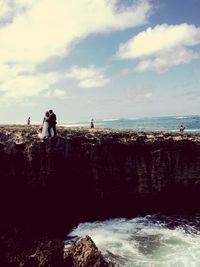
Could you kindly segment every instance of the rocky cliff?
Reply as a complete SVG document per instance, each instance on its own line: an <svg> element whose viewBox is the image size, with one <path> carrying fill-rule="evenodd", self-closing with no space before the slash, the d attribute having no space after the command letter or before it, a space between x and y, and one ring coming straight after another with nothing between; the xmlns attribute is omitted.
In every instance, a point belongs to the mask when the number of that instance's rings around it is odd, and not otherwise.
<svg viewBox="0 0 200 267"><path fill-rule="evenodd" d="M198 201L200 197L200 135L183 135L167 133L139 133L128 131L77 129L68 129L60 128L58 138L39 141L35 127L17 126L0 126L0 133L0 196L1 210L5 218L23 221L37 219L35 223L41 225L44 220L46 228L45 218L56 224L58 219L65 224L66 222L75 223L81 220L104 218L112 216L130 216L136 213L162 211L184 211L199 210Z"/></svg>
<svg viewBox="0 0 200 267"><path fill-rule="evenodd" d="M81 221L103 219L118 216L132 216L143 213L164 212L173 213L200 212L200 135L184 135L168 133L138 133L131 131L118 131L106 129L72 129L58 128L58 137L45 140L39 140L36 131L37 127L17 126L0 126L0 204L1 220L0 227L1 237L0 241L1 259L2 255L9 255L7 250L4 254L5 247L10 249L15 255L19 246L31 247L30 240L42 235L63 238L63 234L74 225ZM29 238L13 239L23 227L23 233L28 233Z"/></svg>

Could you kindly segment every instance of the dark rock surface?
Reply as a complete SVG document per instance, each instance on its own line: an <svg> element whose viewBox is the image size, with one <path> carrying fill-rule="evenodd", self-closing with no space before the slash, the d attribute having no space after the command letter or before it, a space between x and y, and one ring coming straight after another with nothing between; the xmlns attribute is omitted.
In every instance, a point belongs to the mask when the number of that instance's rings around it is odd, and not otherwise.
<svg viewBox="0 0 200 267"><path fill-rule="evenodd" d="M100 252L92 240L89 236L88 236L81 238L74 242L67 250L64 257L66 265L70 267L79 267L77 266L86 267L110 267L115 266L111 264L113 263L109 263L104 260Z"/></svg>
<svg viewBox="0 0 200 267"><path fill-rule="evenodd" d="M32 240L29 235L30 239L28 243L26 239L19 236L19 233L15 233L15 237L12 237L6 241L8 247L6 253L1 251L1 255L4 255L4 260L0 258L0 266L5 267L112 267L116 266L113 263L105 261L101 253L96 246L90 237L88 236L80 238L75 241L70 245L66 251L64 248L64 242L62 239L58 239L47 237ZM23 242L23 246L17 241L16 243L16 235Z"/></svg>
<svg viewBox="0 0 200 267"><path fill-rule="evenodd" d="M0 233L0 266L5 267L64 267L64 240L58 237L56 238L50 235L48 236L41 236L41 233L39 234L32 232L27 228L18 227L13 225L9 225L6 227L2 227Z"/></svg>
<svg viewBox="0 0 200 267"><path fill-rule="evenodd" d="M64 244L62 240L58 240L56 239L51 240L45 239L47 240L41 240L37 241L37 246L35 250L31 255L27 253L21 256L20 262L16 262L18 261L16 259L13 263L17 266L24 267L64 267L68 267L69 266L65 265L63 254L64 249L63 248Z"/></svg>
<svg viewBox="0 0 200 267"><path fill-rule="evenodd" d="M0 126L0 209L1 215L0 232L9 233L4 229L27 228L30 236L36 235L36 239L41 235L51 236L63 240L66 233L71 227L82 221L105 219L118 216L124 216L129 217L137 214L158 212L167 213L175 213L200 212L200 135L163 133L138 133L131 131L118 131L106 129L72 129L58 128L58 137L54 139L49 139L42 141L38 139L36 130L37 126L6 126ZM1 234L0 246L1 252L0 257L1 262L6 261L5 255L9 255L6 243L9 238ZM15 247L10 244L10 249L16 253L17 247L22 247L26 243L25 238ZM26 247L33 247L29 237ZM37 256L31 258L34 262L38 260ZM16 234L12 233L11 238L14 244L13 238Z"/></svg>
<svg viewBox="0 0 200 267"><path fill-rule="evenodd" d="M113 216L125 216L140 212L160 211L167 210L171 211L180 209L184 212L199 208L195 201L199 199L200 179L200 135L183 135L168 133L138 133L130 131L117 131L106 129L102 130L78 129L58 129L59 135L56 139L50 139L42 141L37 138L36 127L16 126L0 126L0 133L0 207L6 218L26 223L26 220L35 220L35 223L41 225L43 221L46 229L46 220L51 222L51 227L60 217L63 224L92 219L90 214L94 214L94 219ZM186 195L191 200L186 202Z"/></svg>

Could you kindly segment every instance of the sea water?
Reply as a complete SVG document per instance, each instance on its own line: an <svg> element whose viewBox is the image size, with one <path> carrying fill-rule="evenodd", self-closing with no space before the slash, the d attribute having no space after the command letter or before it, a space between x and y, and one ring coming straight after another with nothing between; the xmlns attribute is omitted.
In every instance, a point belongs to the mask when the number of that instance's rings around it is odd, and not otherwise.
<svg viewBox="0 0 200 267"><path fill-rule="evenodd" d="M157 117L135 118L128 118L110 119L94 120L95 129L96 128L102 128L125 129L131 129L137 131L165 131L178 132L182 124L185 128L185 132L187 132L200 133L200 116L195 115L191 115L189 116L175 116ZM61 125L68 127L90 127L90 122L88 121L82 121L78 122L71 122L63 124Z"/></svg>
<svg viewBox="0 0 200 267"><path fill-rule="evenodd" d="M120 218L103 221L81 223L69 234L68 239L76 236L81 237L87 235L91 237L106 259L115 262L116 266L129 267L200 267L200 216L196 215L191 217L179 216L168 217L159 215L148 215L144 217L138 217L131 219Z"/></svg>

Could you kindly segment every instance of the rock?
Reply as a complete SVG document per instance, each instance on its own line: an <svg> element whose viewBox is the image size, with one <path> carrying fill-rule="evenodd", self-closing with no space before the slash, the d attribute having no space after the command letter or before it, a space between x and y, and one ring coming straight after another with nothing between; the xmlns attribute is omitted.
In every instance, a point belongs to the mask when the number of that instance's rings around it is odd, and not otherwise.
<svg viewBox="0 0 200 267"><path fill-rule="evenodd" d="M21 267L64 267L63 252L64 242L61 240L55 240L57 239L52 240L46 239L48 240L44 240L38 241L38 245L35 252L32 254L23 256L18 266Z"/></svg>
<svg viewBox="0 0 200 267"><path fill-rule="evenodd" d="M147 136L145 135L141 135L137 137L136 140L136 141L140 143L144 143L147 139Z"/></svg>
<svg viewBox="0 0 200 267"><path fill-rule="evenodd" d="M72 267L104 267L112 266L104 260L101 253L98 249L95 244L89 236L86 236L86 237L78 239L67 251L65 257L65 261L67 265L67 266Z"/></svg>

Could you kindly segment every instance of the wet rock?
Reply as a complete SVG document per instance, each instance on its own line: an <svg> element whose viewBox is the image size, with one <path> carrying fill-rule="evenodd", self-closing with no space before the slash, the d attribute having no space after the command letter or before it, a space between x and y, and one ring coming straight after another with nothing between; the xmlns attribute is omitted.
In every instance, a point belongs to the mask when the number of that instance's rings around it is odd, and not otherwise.
<svg viewBox="0 0 200 267"><path fill-rule="evenodd" d="M109 267L115 266L110 263L106 262L103 258L101 253L98 249L95 244L89 236L86 236L86 237L78 239L67 251L65 257L65 262L67 266L72 267Z"/></svg>

